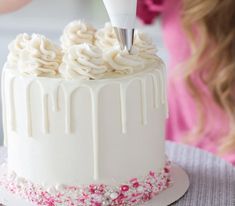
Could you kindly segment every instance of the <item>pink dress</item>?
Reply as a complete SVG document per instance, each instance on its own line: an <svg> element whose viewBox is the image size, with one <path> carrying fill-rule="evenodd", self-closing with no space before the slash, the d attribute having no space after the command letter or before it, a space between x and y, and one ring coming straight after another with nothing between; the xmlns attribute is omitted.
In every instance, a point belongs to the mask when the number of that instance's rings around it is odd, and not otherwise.
<svg viewBox="0 0 235 206"><path fill-rule="evenodd" d="M164 35L164 41L169 53L170 58L168 64L169 67L168 72L168 90L169 112L169 118L167 122L166 133L166 138L178 142L182 142L184 141L183 137L187 134L195 129L196 121L196 112L195 103L193 98L188 91L185 83L181 75L183 71L179 64L186 62L190 55L190 50L188 41L182 29L180 16L181 6L181 0L138 0L138 9L137 14L145 24L150 24L157 15L161 14L162 26ZM217 154L219 142L224 135L228 132L229 121L226 115L216 104L213 100L210 93L205 85L195 75L194 79L197 84L198 89L204 92L204 96L203 103L206 107L205 122L205 130L202 136L194 140L191 144L198 147ZM235 151L223 156L228 161L235 165Z"/></svg>

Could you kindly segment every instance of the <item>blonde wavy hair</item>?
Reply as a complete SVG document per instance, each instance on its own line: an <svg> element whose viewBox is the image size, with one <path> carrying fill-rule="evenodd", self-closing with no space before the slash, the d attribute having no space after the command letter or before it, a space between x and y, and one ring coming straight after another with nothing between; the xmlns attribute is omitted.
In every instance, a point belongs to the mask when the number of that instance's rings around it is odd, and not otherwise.
<svg viewBox="0 0 235 206"><path fill-rule="evenodd" d="M187 85L196 101L198 113L198 121L196 133L192 134L191 137L198 137L198 135L202 134L205 128L205 120L204 113L206 109L203 103L203 91L198 90L194 80L192 76L196 74L200 79L208 88L216 104L226 113L230 123L229 127L229 131L221 140L219 153L221 154L235 150L235 0L183 0L182 19L182 23L190 42L192 55L187 64L187 68L185 74Z"/></svg>

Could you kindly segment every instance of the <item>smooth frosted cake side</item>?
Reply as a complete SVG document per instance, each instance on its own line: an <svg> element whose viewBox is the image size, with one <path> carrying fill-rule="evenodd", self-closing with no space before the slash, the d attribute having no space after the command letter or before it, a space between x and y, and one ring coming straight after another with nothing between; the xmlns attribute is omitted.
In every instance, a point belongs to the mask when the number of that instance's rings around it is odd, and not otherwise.
<svg viewBox="0 0 235 206"><path fill-rule="evenodd" d="M140 33L136 35L133 54L122 51L117 47L112 28L107 24L103 29L96 31L93 27L78 21L72 23L67 26L61 39L62 43L62 50L44 37L39 35L29 36L25 34L18 37L10 46L10 53L2 75L3 116L5 141L8 148L8 170L11 174L9 178L12 180L12 174L24 182L29 182L36 185L41 190L45 189L49 194L64 194L67 187L72 186L77 189L82 185L86 188L92 185L105 185L103 190L107 193L107 187L114 187L107 198L99 189L100 199L95 201L83 202L86 200L72 204L79 205L111 205L133 205L150 199L152 195L166 188L169 183L168 170L166 163L164 144L164 138L165 120L168 114L165 87L165 67L160 58L156 56L154 47L144 35ZM130 185L122 191L118 189L120 185L135 178L141 178L148 175L156 181L160 181L162 185L152 186L153 193L144 201L144 194L149 194L144 181L135 188L137 193L139 188L139 196L134 198L133 191L129 190ZM124 196L120 199L122 192L132 197L133 201ZM25 196L33 203L39 204L39 200L33 200ZM75 199L80 199L84 191L77 195ZM53 205L61 205L66 204L57 202ZM47 205L44 198L41 205ZM115 187L119 191L113 191ZM161 174L160 178L156 174Z"/></svg>

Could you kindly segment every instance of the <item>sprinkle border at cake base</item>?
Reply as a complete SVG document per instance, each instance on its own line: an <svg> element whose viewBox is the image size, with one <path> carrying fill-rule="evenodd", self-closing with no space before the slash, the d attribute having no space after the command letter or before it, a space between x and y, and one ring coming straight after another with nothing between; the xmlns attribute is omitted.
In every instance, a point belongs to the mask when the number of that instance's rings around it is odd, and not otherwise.
<svg viewBox="0 0 235 206"><path fill-rule="evenodd" d="M0 186L4 187L7 191L24 199L36 205L45 206L127 206L125 205L132 206L140 205L150 200L163 191L172 185L171 181L170 172L171 166L171 162L167 161L162 171L158 173L151 171L145 176L141 178L133 178L126 182L126 183L115 186L111 186L103 184L94 184L82 186L70 186L60 185L46 189L41 186L28 181L23 178L18 177L14 172L9 173L5 173L0 179Z"/></svg>

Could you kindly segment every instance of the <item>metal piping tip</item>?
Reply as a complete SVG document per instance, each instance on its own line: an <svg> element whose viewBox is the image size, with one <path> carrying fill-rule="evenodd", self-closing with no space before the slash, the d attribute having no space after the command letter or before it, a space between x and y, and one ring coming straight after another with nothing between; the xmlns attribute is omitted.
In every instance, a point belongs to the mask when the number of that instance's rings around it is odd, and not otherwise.
<svg viewBox="0 0 235 206"><path fill-rule="evenodd" d="M114 28L115 32L121 48L123 50L127 49L126 50L130 53L131 53L132 45L133 47L134 37L134 33L135 29L126 29L115 27Z"/></svg>

